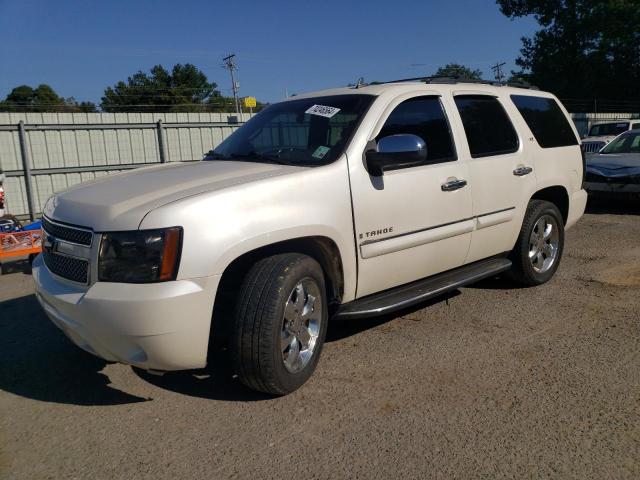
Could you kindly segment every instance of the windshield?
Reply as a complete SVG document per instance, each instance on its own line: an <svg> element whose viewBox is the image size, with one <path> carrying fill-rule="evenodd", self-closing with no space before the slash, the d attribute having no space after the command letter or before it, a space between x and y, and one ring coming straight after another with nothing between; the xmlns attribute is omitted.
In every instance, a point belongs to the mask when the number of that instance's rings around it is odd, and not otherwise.
<svg viewBox="0 0 640 480"><path fill-rule="evenodd" d="M599 152L602 154L635 153L640 153L640 131L635 130L630 132L627 134L621 135L613 140Z"/></svg>
<svg viewBox="0 0 640 480"><path fill-rule="evenodd" d="M612 123L608 123L593 125L589 132L589 136L605 136L618 135L629 129L629 122L614 122Z"/></svg>
<svg viewBox="0 0 640 480"><path fill-rule="evenodd" d="M286 164L304 166L316 166L331 163L341 154L374 97L369 95L352 94L346 95L329 96L287 101L272 105L255 116L205 156L205 160L236 160Z"/></svg>

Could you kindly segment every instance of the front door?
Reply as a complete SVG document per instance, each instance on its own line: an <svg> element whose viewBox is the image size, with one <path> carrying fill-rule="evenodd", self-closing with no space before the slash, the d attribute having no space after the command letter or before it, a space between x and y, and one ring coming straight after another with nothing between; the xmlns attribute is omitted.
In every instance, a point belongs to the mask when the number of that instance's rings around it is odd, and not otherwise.
<svg viewBox="0 0 640 480"><path fill-rule="evenodd" d="M466 164L458 158L447 116L440 98L434 95L406 96L397 99L391 104L373 132L374 140L397 134L412 134L421 137L427 145L427 159L423 164L406 168L389 168L381 177L368 174L363 158L349 158L357 252L359 265L357 297L361 297L462 265L467 254L473 228L471 192L464 182L469 178Z"/></svg>

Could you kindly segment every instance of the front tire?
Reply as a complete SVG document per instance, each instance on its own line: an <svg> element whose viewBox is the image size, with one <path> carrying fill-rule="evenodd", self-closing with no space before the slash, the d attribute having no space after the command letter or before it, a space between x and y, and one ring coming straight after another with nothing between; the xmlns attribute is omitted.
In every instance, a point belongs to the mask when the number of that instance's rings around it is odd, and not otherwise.
<svg viewBox="0 0 640 480"><path fill-rule="evenodd" d="M518 239L510 256L513 266L509 276L518 283L528 286L535 286L545 283L551 279L559 266L564 246L564 223L561 214L556 206L551 202L540 200L532 200L528 205Z"/></svg>
<svg viewBox="0 0 640 480"><path fill-rule="evenodd" d="M271 394L282 395L292 392L305 383L314 371L318 362L326 334L328 319L325 285L322 267L313 259L303 254L289 253L271 256L257 262L245 276L237 298L231 342L231 351L234 369L242 383L252 389Z"/></svg>

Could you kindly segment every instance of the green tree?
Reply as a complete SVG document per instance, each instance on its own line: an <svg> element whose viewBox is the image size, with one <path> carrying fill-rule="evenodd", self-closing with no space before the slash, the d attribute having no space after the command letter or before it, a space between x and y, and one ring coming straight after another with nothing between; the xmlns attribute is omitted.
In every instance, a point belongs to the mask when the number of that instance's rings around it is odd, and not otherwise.
<svg viewBox="0 0 640 480"><path fill-rule="evenodd" d="M17 112L30 112L59 111L63 110L65 105L65 99L57 95L49 85L42 84L35 89L27 85L22 85L14 88L0 104L0 109L4 111Z"/></svg>
<svg viewBox="0 0 640 480"><path fill-rule="evenodd" d="M89 113L94 113L98 111L96 104L92 102L87 101L77 102L74 97L70 97L64 100L70 112L71 111Z"/></svg>
<svg viewBox="0 0 640 480"><path fill-rule="evenodd" d="M17 112L93 112L97 111L95 104L91 102L78 102L72 97L66 99L58 95L49 85L42 84L35 88L35 89L27 85L22 85L14 88L0 104L0 111Z"/></svg>
<svg viewBox="0 0 640 480"><path fill-rule="evenodd" d="M119 82L113 86L106 89L101 103L102 110L109 112L143 111L150 112L183 111L202 111L206 109L205 105L212 105L213 100L220 98L220 94L216 89L216 83L209 82L205 74L191 64L176 64L170 72L160 65L156 65L151 69L149 74L139 71L124 81Z"/></svg>
<svg viewBox="0 0 640 480"><path fill-rule="evenodd" d="M640 2L636 0L496 0L501 12L511 19L533 15L541 27L532 38L522 38L521 56L515 62L523 70L514 74L563 98L633 100L637 102L640 98Z"/></svg>
<svg viewBox="0 0 640 480"><path fill-rule="evenodd" d="M472 69L462 65L454 63L451 63L439 68L434 75L437 77L454 77L464 79L480 80L482 77L482 71L477 69Z"/></svg>

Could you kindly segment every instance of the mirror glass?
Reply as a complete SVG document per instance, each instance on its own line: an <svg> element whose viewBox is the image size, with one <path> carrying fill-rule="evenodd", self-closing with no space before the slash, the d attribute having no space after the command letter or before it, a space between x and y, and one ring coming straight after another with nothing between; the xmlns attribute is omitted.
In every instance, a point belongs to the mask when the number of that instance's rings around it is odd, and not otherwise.
<svg viewBox="0 0 640 480"><path fill-rule="evenodd" d="M426 151L426 143L423 139L416 135L410 134L398 134L381 138L378 142L377 149L378 153L392 153L419 152Z"/></svg>

